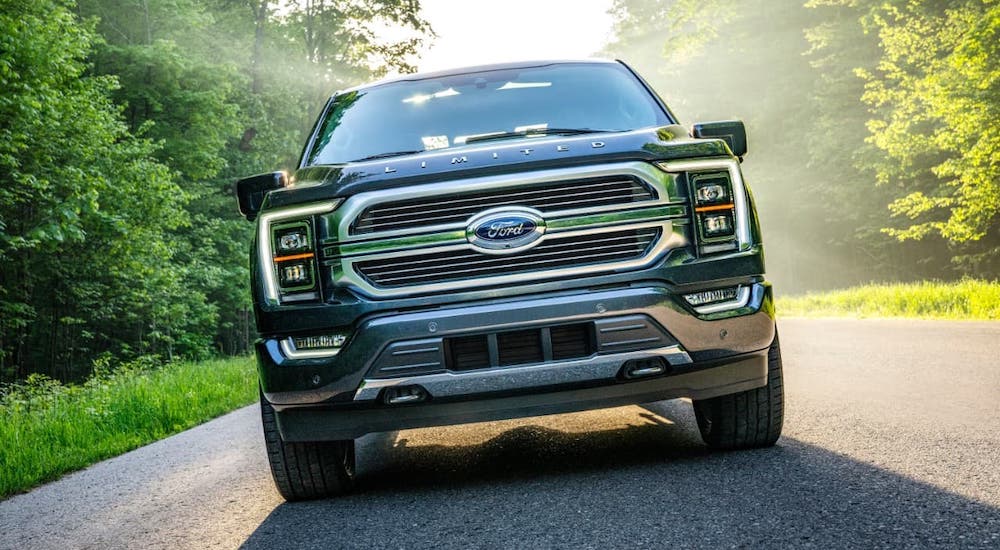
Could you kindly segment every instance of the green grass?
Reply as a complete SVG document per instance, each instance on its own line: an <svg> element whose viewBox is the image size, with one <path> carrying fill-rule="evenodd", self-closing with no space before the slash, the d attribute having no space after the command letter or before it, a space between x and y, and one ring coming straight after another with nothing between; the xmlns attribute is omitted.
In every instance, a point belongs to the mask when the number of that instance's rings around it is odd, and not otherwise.
<svg viewBox="0 0 1000 550"><path fill-rule="evenodd" d="M173 363L158 367L142 365L119 369L115 373L96 376L82 385L63 385L48 378L35 376L20 385L6 388L0 399L0 499L25 490L96 462L122 453L186 429L256 400L258 395L256 374L252 359L246 357L191 363Z"/></svg>
<svg viewBox="0 0 1000 550"><path fill-rule="evenodd" d="M1000 320L1000 283L975 280L965 280L952 283L926 282L902 284L871 284L842 290L788 297L780 297L777 301L777 310L780 316L800 316L893 317L966 320Z"/></svg>

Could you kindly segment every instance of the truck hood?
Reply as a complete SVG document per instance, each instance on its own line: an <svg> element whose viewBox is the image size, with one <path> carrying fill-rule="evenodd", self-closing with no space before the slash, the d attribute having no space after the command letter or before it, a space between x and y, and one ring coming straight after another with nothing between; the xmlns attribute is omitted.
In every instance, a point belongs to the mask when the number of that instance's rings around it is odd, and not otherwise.
<svg viewBox="0 0 1000 550"><path fill-rule="evenodd" d="M347 164L312 166L299 169L292 176L290 186L269 192L263 206L264 210L272 208L349 196L367 191L387 189L418 184L563 167L636 160L654 161L706 157L733 156L723 139L691 139L683 126L672 125L617 133L599 133L571 136L550 136L491 141L410 155Z"/></svg>

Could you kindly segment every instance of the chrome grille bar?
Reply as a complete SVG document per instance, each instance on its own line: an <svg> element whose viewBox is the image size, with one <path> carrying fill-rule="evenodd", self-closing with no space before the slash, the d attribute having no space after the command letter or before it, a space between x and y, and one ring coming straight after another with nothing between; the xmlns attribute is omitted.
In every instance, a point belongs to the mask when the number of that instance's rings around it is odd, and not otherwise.
<svg viewBox="0 0 1000 550"><path fill-rule="evenodd" d="M633 248L637 246L644 247L635 242L629 243L614 244L615 241L628 240L635 241L635 237L630 235L623 237L612 237L598 245L586 248L576 248L571 251L564 250L561 243L555 242L538 246L533 251L535 257L542 257L557 254L567 254L571 253L580 256L589 252L595 252L598 256L602 253L610 253L609 249L622 247ZM454 261L449 263L449 267L460 267L468 265L485 265L490 262L500 265L509 262L510 257L485 256L481 254L476 255L468 254L475 257L470 261ZM412 266L416 264L437 264L439 259L415 259L411 256L396 262L388 262L380 264L380 268L394 268L404 266ZM382 270L382 274L392 274L398 272L408 272L420 270L421 268L412 268ZM459 260L457 255L448 256Z"/></svg>
<svg viewBox="0 0 1000 550"><path fill-rule="evenodd" d="M552 239L544 245L514 256L499 257L482 254L474 251L434 253L410 258L417 261L423 261L424 265L407 269L399 268L411 262L394 259L356 262L355 267L361 276L377 287L395 287L422 284L428 282L440 283L468 279L488 279L492 277L530 272L535 272L544 275L544 271L554 266L590 266L610 262L641 258L661 231L647 228L587 235L581 235ZM621 240L630 238L635 242L606 245L605 239Z"/></svg>
<svg viewBox="0 0 1000 550"><path fill-rule="evenodd" d="M412 212L408 212L396 214L384 214L379 210L377 216L378 220L388 220L375 222L364 222L366 228L376 228L380 226L390 226L400 223L400 221L392 221L403 217L405 222L430 220L436 223L442 223L445 218L454 217L463 220L469 217L464 214L456 214L454 207L419 210L420 205L415 205L398 208L417 209ZM570 200L568 197L564 200L547 203L543 205L548 208L576 204L584 205L594 203L607 204L607 198L647 199L648 195L644 193L630 192L628 194L616 193L614 197L608 197L611 192L606 191L576 193L571 196L576 200ZM524 205L529 204L519 199L490 202L490 206ZM478 212L482 209L482 202L462 206ZM601 195L596 197L579 198L577 197L599 194ZM405 220L414 216L419 217L415 220ZM435 206L442 204L434 202ZM444 215L439 215L442 213L451 213ZM536 203L535 208L540 207Z"/></svg>
<svg viewBox="0 0 1000 550"><path fill-rule="evenodd" d="M362 235L384 231L398 231L463 221L481 211L486 204L492 207L514 205L534 208L544 213L571 207L603 206L627 204L654 200L658 197L650 186L634 176L613 175L604 177L561 181L538 185L528 189L521 187L449 194L419 199L382 203L366 209L355 220L351 229L352 235Z"/></svg>
<svg viewBox="0 0 1000 550"><path fill-rule="evenodd" d="M537 198L541 195L551 194L551 190L542 189L540 190L510 191L501 191L500 195L504 198ZM380 214L384 211L411 209L419 209L422 213L426 207L425 202L410 204L401 204L397 206L380 206L371 208L366 212L378 213ZM579 184L575 189L594 188L628 185L632 186L635 182L628 179L623 179L598 183ZM460 198L458 199L434 199L433 204L438 205L453 205L462 204L474 201L481 206L481 198ZM572 195L577 196L582 194L599 193L612 191L616 189L582 192L576 191ZM648 191L639 194L648 196Z"/></svg>

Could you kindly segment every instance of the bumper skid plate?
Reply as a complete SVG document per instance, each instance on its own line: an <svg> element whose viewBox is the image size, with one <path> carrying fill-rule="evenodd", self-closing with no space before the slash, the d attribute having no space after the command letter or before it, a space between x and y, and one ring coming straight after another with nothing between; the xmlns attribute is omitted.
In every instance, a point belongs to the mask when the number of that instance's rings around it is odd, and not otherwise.
<svg viewBox="0 0 1000 550"><path fill-rule="evenodd" d="M360 404L297 407L284 408L276 413L279 428L285 441L319 441L357 438L367 433L544 415L651 402L680 397L704 399L760 387L766 384L767 372L766 349L717 365L702 365L692 371L631 381L615 381L606 385L511 395L488 395L472 400L436 400L410 405L387 406ZM623 365L618 361L615 371Z"/></svg>

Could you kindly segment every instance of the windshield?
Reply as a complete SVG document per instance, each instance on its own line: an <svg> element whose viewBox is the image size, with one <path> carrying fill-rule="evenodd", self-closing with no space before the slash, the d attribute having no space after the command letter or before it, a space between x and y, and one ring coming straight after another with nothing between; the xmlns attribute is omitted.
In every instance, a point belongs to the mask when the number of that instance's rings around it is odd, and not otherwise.
<svg viewBox="0 0 1000 550"><path fill-rule="evenodd" d="M335 164L464 146L485 141L507 139L530 139L542 135L583 133L591 131L623 131L668 124L667 115L635 77L618 63L573 63L479 72L413 81L395 82L338 95L325 114L312 148L307 152L305 164Z"/></svg>

